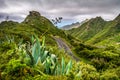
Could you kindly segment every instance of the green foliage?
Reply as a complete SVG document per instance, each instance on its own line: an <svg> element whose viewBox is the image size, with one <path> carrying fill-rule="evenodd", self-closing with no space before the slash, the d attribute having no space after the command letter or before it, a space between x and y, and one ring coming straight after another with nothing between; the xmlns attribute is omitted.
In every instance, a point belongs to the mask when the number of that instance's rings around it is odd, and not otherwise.
<svg viewBox="0 0 120 80"><path fill-rule="evenodd" d="M39 39L38 40L37 38L35 43L33 42L31 43L34 43L32 49L32 54L34 61L31 62L34 62L33 65L35 64L36 66L40 57L41 59L40 55L44 54L42 52L42 47L40 46ZM33 41L34 41L34 40L33 39Z"/></svg>
<svg viewBox="0 0 120 80"><path fill-rule="evenodd" d="M74 46L75 48L74 50L76 53L81 59L83 61L86 63L87 63L91 66L93 66L96 72L95 74L97 74L95 75L99 74L97 79L94 79L97 80L99 79L104 80L115 80L113 79L118 80L119 78L119 74L118 76L119 70L118 71L116 70L120 68L118 68L120 64L120 62L119 64L120 60L119 57L120 59L119 49L120 47L118 46L112 45L112 44L108 46L96 46L96 47L92 45L88 45L81 43L83 44L79 43L81 44L76 44L78 45ZM90 77L94 77L94 74L92 73L86 72L87 73L83 73L81 74L81 78L85 79L84 78L84 77L88 80L91 79L88 77L92 76ZM82 75L86 74L86 76L87 77L83 76ZM111 72L108 70L112 69L114 70L111 70ZM82 65L79 66L82 67ZM90 74L88 75L87 75L88 73ZM87 67L85 68L86 69L87 69ZM85 70L87 71L89 70L87 70Z"/></svg>
<svg viewBox="0 0 120 80"><path fill-rule="evenodd" d="M115 20L111 21L104 21L102 18L98 17L90 20L82 25L81 27L67 31L65 32L70 34L66 35L64 31L61 30L56 28L49 20L42 16L37 12L33 11L34 12L30 12L30 13L22 23L19 23L11 21L5 21L0 24L0 78L1 76L3 80L27 80L25 79L32 80L62 80L60 79L67 80L119 80L120 78L120 67L119 69L120 61L120 48L119 42L120 37L119 28L119 18ZM73 61L75 60L70 60L70 58L64 51L60 50L56 47L56 43L52 36L59 36L63 38L67 41L72 45L71 48L73 48L75 53L81 58L81 63ZM39 38L36 36L32 36L32 40L30 36L35 34L40 35ZM85 40L83 42L84 42L90 45L88 45L84 44L81 40ZM46 41L45 39L43 36L46 36ZM95 44L94 46L91 44ZM45 44L46 42L47 46Z"/></svg>
<svg viewBox="0 0 120 80"><path fill-rule="evenodd" d="M105 24L107 23L100 17L96 17L96 18L91 19L85 23L83 24L79 27L75 29L69 30L68 33L73 35L74 36L83 40L86 41L93 37L95 34L96 36L96 32L97 33L103 29ZM90 33L90 34L89 35L89 33Z"/></svg>
<svg viewBox="0 0 120 80"><path fill-rule="evenodd" d="M86 64L82 62L80 64L80 69L82 74L81 75L82 80L99 80L99 77L100 75L94 67L88 64Z"/></svg>
<svg viewBox="0 0 120 80"><path fill-rule="evenodd" d="M62 72L64 76L65 70L65 62L63 58L62 59L61 63L62 67Z"/></svg>
<svg viewBox="0 0 120 80"><path fill-rule="evenodd" d="M80 26L80 27L66 31L68 35L69 34L72 35L72 36L77 38L81 40L83 40L83 42L90 44L94 44L105 45L109 45L111 43L115 42L115 44L120 42L118 41L120 40L119 37L120 31L119 24L120 26L119 17L118 18L111 21L105 21L100 17L95 17L97 18L93 18L88 21Z"/></svg>
<svg viewBox="0 0 120 80"><path fill-rule="evenodd" d="M65 75L63 74L68 74L70 70L72 67L72 61L69 61L67 65L66 66L65 68L65 63L63 57L62 60L62 64L61 64L62 68L62 72L58 73L56 73L60 71L59 70L61 67L60 68L59 64L57 60L57 57L53 54L49 54L48 51L45 51L45 38L43 38L43 41L41 46L39 40L35 35L35 40L33 36L32 38L32 41L37 41L35 42L31 42L34 43L32 48L32 52L33 60L35 60L31 62L35 62L36 66L37 65L39 61L40 59L40 61L45 67L45 71L47 74L51 74L54 75L52 74L59 75L57 74L61 75L59 74Z"/></svg>
<svg viewBox="0 0 120 80"><path fill-rule="evenodd" d="M18 79L19 80L24 79L29 76L32 76L33 72L34 73L32 69L24 63L22 63L22 61L18 59L11 59L6 65L4 71L2 71L1 75L2 73L1 77L2 75L2 79L8 80L12 80L10 79L14 80Z"/></svg>
<svg viewBox="0 0 120 80"><path fill-rule="evenodd" d="M59 70L55 72L59 72L55 74L68 75L70 71L72 68L72 61L70 60L66 66L63 56L62 58L61 65L61 67L58 63L57 70Z"/></svg>
<svg viewBox="0 0 120 80"><path fill-rule="evenodd" d="M37 75L42 76L38 78L38 80L39 79L47 79L49 78L55 80L53 79L57 79L60 75L64 75L60 77L62 77L66 80L67 78L67 76L70 72L72 68L72 62L71 60L68 62L65 61L63 57L62 60L58 60L58 59L55 54L51 54L50 52L46 50L45 45L45 37L43 37L42 42L41 44L37 36L32 36L31 43L30 42L24 43L26 44L20 43L18 44L20 45L16 45L16 43L12 42L3 42L2 45L0 45L2 48L0 48L0 52L1 50L4 54L0 55L1 60L0 64L3 64L1 65L0 66L0 71L2 71L1 73L2 79L13 80L19 79L17 80L26 79L37 79L36 76ZM65 67L62 67L64 63ZM49 75L53 75L53 77L51 76L47 76ZM8 50L5 49L7 49L6 46L8 47ZM59 58L61 58L60 55ZM35 78L32 78L33 77Z"/></svg>
<svg viewBox="0 0 120 80"><path fill-rule="evenodd" d="M32 79L35 80L68 80L68 77L64 76L52 76L48 75L44 76L37 75Z"/></svg>
<svg viewBox="0 0 120 80"><path fill-rule="evenodd" d="M118 51L112 50L111 51L112 47L105 50L89 45L80 44L81 40L76 39L70 35L66 36L64 32L63 31L56 28L49 20L42 16L35 13L36 14L31 14L21 23L17 23L11 22L13 23L7 23L5 22L1 24L0 25L2 27L0 30L0 38L2 42L1 41L0 50L0 56L1 60L0 60L3 65L0 66L1 74L2 72L2 77L6 77L3 79L9 79L7 78L16 79L43 79L66 79L72 80L77 79L89 79L99 79L98 76L99 75L94 67L92 67L95 66L98 70L104 66L106 66L110 68L119 66L119 56ZM85 67L81 64L82 67L78 67L78 65L74 65L77 63L72 61L74 60L70 60L70 58L64 51L60 50L60 51L56 48L56 44L52 36L59 36L63 38L73 44L71 47L76 47L75 52L81 57L82 57L86 58L93 66L84 64ZM86 40L94 35L102 29L97 30L96 26L100 26L101 29L105 27L100 25L100 23L104 24L104 21L98 18L95 23L91 21L89 25L89 26L91 26L96 29L93 30L89 28L88 29L89 32L96 30L96 32L89 35L85 30L81 36L81 38L83 38ZM34 36L33 36L31 41L31 35L34 35L32 34L42 35L38 37ZM98 61L102 61L99 63L103 66L97 67L100 65L94 65L100 62ZM49 45L48 49L47 50L45 44L46 42L48 46ZM42 39L43 36L46 36L46 40L45 42L45 38ZM7 34L8 38L6 37L7 40L4 39ZM12 40L10 36L11 35L13 36ZM16 74L19 70L20 73ZM88 24L85 23L84 25L88 25ZM3 26L5 27L3 29L2 25ZM23 41L20 39L23 38ZM9 74L12 73L12 76ZM84 29L83 27L81 31ZM116 37L116 39L120 39L118 38ZM51 47L51 46L55 46L55 47ZM75 33L77 36L78 34ZM50 54L53 53L55 54ZM74 67L75 69L72 68Z"/></svg>
<svg viewBox="0 0 120 80"><path fill-rule="evenodd" d="M119 80L120 76L116 73L120 72L120 71L117 71L117 69L110 69L112 70L108 70L104 71L100 77L101 80Z"/></svg>
<svg viewBox="0 0 120 80"><path fill-rule="evenodd" d="M51 35L58 36L59 36L66 39L66 35L65 35L64 31L61 30L55 27L52 23L51 21L46 18L40 15L37 15L39 14L38 12L34 11L33 12L35 13L30 13L22 23L12 22L14 21L5 21L1 23L0 24L0 42L5 40L5 36L11 36L11 34L14 38L15 42L18 42L19 44L20 39L23 38L23 42L30 41L31 37L31 35L35 34L40 35L42 36L39 36L41 38L43 36L46 36L46 44L48 45L55 46L56 44L55 40L51 37ZM36 16L36 12L37 14Z"/></svg>

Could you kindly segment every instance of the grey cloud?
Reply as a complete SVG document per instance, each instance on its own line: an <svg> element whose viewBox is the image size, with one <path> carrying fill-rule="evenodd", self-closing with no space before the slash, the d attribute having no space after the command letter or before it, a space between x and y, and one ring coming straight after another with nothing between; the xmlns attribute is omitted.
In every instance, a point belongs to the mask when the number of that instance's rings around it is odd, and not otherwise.
<svg viewBox="0 0 120 80"><path fill-rule="evenodd" d="M4 13L0 13L0 21L5 20L7 16L9 16L9 20L11 20L20 22L24 19L21 15L20 17L21 14L10 14Z"/></svg>
<svg viewBox="0 0 120 80"><path fill-rule="evenodd" d="M24 16L28 14L28 11L32 10L36 10L40 12L40 13L48 18L54 18L60 16L61 16L65 19L63 20L69 20L74 21L72 20L82 19L87 17L89 18L97 16L101 16L102 14L103 18L107 19L111 19L116 16L120 13L120 0L0 0L0 7L4 7L2 8L0 8L0 13L4 13L5 14L0 14L0 15L4 15L7 14L11 16L11 18L17 20L17 19L21 20L26 17ZM113 17L110 17L111 16Z"/></svg>
<svg viewBox="0 0 120 80"><path fill-rule="evenodd" d="M54 0L44 0L43 2L45 6L45 9L48 10L47 13L51 15L55 15L68 16L73 16L71 17L78 15L89 15L87 14L91 15L95 14L101 14L99 13L107 15L110 14L116 14L116 10L117 11L117 15L120 10L119 7L120 9L120 1L118 0L58 0L60 1ZM54 11L55 8L56 11ZM53 11L51 12L52 9ZM48 11L50 10L50 12ZM101 15L97 15L99 16Z"/></svg>
<svg viewBox="0 0 120 80"><path fill-rule="evenodd" d="M9 15L6 13L0 13L0 19L3 19L7 16Z"/></svg>
<svg viewBox="0 0 120 80"><path fill-rule="evenodd" d="M6 5L5 1L4 0L0 0L0 8L4 8Z"/></svg>
<svg viewBox="0 0 120 80"><path fill-rule="evenodd" d="M12 20L20 22L24 19L23 18L19 16L11 16L10 15L9 20Z"/></svg>
<svg viewBox="0 0 120 80"><path fill-rule="evenodd" d="M107 7L105 8L109 7L108 8L115 6L119 6L120 2L119 0L58 0L60 1L56 0L44 0L43 3L46 4L46 8L65 8L63 7L67 8L66 7L70 8L74 7L74 8L78 7L81 8L85 7L89 8L98 7Z"/></svg>

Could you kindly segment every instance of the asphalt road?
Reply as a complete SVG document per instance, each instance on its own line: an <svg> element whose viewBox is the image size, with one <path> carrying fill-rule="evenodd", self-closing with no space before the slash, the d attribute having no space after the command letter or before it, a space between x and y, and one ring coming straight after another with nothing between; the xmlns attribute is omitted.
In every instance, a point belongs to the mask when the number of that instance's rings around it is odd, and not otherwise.
<svg viewBox="0 0 120 80"><path fill-rule="evenodd" d="M74 60L79 61L79 58L74 55L69 47L61 38L53 37L57 43L60 49L64 49L67 54L71 56Z"/></svg>

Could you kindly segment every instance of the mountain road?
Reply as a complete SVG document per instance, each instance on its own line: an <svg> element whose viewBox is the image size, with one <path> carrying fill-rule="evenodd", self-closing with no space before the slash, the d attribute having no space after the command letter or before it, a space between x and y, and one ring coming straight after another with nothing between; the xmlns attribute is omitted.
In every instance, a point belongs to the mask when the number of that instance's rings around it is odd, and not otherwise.
<svg viewBox="0 0 120 80"><path fill-rule="evenodd" d="M71 59L72 57L75 61L79 61L79 58L73 54L73 53L68 45L60 38L54 36L53 38L54 38L57 43L57 44L60 49L64 49L66 53L70 56L71 56Z"/></svg>

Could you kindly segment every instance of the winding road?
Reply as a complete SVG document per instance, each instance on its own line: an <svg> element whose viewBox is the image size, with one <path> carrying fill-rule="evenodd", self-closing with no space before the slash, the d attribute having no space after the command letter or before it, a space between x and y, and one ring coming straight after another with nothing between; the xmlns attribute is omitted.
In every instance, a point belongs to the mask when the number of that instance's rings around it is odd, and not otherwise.
<svg viewBox="0 0 120 80"><path fill-rule="evenodd" d="M54 36L53 38L54 38L58 45L60 49L64 49L67 54L71 56L74 60L79 61L79 58L74 55L68 45L60 38Z"/></svg>

